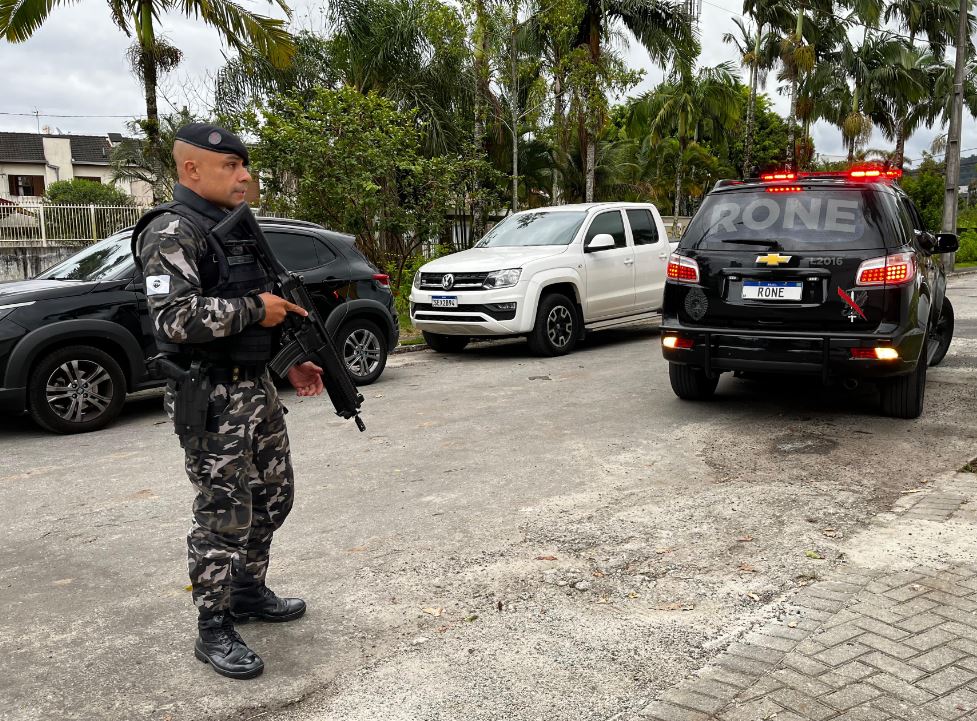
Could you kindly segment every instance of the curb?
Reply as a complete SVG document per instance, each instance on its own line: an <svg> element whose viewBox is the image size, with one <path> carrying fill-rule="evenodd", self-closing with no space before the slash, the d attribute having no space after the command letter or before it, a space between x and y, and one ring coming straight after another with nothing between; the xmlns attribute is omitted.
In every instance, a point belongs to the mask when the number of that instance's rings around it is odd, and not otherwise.
<svg viewBox="0 0 977 721"><path fill-rule="evenodd" d="M422 343L421 344L407 345L398 345L390 354L403 354L416 352L426 350L430 347L426 344Z"/></svg>
<svg viewBox="0 0 977 721"><path fill-rule="evenodd" d="M977 268L966 268L961 270L954 270L947 274L947 278L951 278L965 276L975 274L977 274Z"/></svg>

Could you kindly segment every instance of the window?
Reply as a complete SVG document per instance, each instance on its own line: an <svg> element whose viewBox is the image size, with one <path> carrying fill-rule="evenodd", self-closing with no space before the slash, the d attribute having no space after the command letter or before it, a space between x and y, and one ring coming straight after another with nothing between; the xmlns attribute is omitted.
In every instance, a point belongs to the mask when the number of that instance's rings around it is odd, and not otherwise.
<svg viewBox="0 0 977 721"><path fill-rule="evenodd" d="M635 245L653 245L657 243L659 239L658 230L652 215L648 210L636 210L627 210L628 219L630 224Z"/></svg>
<svg viewBox="0 0 977 721"><path fill-rule="evenodd" d="M74 179L87 181L89 182L101 184L103 180L97 176L84 176L76 175Z"/></svg>
<svg viewBox="0 0 977 721"><path fill-rule="evenodd" d="M330 263L337 257L335 253L328 245L325 241L320 238L317 239L316 248L318 256L319 265L324 265Z"/></svg>
<svg viewBox="0 0 977 721"><path fill-rule="evenodd" d="M320 262L316 250L317 243L314 236L301 234L275 231L266 232L267 240L278 259L288 270L295 271L305 270L319 266Z"/></svg>
<svg viewBox="0 0 977 721"><path fill-rule="evenodd" d="M45 186L43 176L9 175L9 192L11 196L40 196L44 194Z"/></svg>
<svg viewBox="0 0 977 721"><path fill-rule="evenodd" d="M608 234L614 237L615 243L615 247L619 248L627 246L625 229L622 217L620 212L616 210L602 213L596 216L592 222L587 232L585 239L585 248L589 245L591 241L596 236L600 234Z"/></svg>

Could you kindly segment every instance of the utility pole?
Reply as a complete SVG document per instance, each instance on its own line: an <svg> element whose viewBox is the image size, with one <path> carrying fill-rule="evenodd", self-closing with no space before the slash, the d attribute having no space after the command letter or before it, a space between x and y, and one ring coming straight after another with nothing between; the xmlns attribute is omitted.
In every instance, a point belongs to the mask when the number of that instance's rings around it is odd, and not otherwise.
<svg viewBox="0 0 977 721"><path fill-rule="evenodd" d="M971 0L960 0L958 32L957 31L955 68L952 105L945 162L946 181L942 229L944 233L957 233L958 197L959 192L961 135L962 129L963 94L966 65L966 52L968 44L968 23ZM953 270L954 262L954 254L944 254L943 259L946 270Z"/></svg>

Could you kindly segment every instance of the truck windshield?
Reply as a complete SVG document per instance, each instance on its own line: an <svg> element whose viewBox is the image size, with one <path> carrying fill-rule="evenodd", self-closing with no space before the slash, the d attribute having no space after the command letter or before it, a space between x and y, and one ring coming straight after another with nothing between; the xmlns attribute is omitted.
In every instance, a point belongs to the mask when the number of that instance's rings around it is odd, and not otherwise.
<svg viewBox="0 0 977 721"><path fill-rule="evenodd" d="M123 232L91 245L35 277L39 279L85 281L90 282L123 278L126 272L133 273L134 269L131 253L131 232Z"/></svg>
<svg viewBox="0 0 977 721"><path fill-rule="evenodd" d="M520 213L509 217L497 225L476 244L476 248L530 246L569 245L573 240L587 213L579 211L540 211Z"/></svg>

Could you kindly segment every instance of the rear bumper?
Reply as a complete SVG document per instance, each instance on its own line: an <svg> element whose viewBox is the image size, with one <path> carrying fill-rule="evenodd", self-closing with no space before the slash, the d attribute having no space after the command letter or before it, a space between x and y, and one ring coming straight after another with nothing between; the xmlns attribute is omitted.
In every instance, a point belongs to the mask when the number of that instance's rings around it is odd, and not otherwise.
<svg viewBox="0 0 977 721"><path fill-rule="evenodd" d="M0 388L0 413L16 415L24 413L27 407L27 388Z"/></svg>
<svg viewBox="0 0 977 721"><path fill-rule="evenodd" d="M895 335L832 333L825 334L805 332L793 333L716 328L693 328L675 324L662 325L661 338L673 335L692 340L694 345L689 349L672 349L661 346L666 361L702 368L709 374L730 371L740 371L820 375L824 381L833 377L884 378L908 374L915 370L924 338L921 331L909 331ZM895 348L899 354L898 360L856 360L851 357L851 348L875 348L880 346Z"/></svg>

